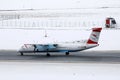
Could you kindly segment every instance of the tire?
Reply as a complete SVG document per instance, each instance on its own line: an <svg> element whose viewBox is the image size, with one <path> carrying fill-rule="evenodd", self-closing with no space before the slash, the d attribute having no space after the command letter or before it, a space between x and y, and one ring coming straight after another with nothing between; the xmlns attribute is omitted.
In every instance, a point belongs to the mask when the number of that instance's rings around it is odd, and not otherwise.
<svg viewBox="0 0 120 80"><path fill-rule="evenodd" d="M48 57L50 57L50 54L48 53L45 55Z"/></svg>
<svg viewBox="0 0 120 80"><path fill-rule="evenodd" d="M66 55L69 55L69 52L66 52Z"/></svg>
<svg viewBox="0 0 120 80"><path fill-rule="evenodd" d="M21 54L21 56L25 55L22 53L24 52L19 53Z"/></svg>

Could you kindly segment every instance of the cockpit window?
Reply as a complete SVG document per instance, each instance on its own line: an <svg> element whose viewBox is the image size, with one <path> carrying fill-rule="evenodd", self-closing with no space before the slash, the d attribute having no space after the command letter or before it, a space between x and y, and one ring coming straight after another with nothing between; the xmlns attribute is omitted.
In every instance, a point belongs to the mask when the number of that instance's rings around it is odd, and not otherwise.
<svg viewBox="0 0 120 80"><path fill-rule="evenodd" d="M116 24L116 21L114 20L110 21L114 24Z"/></svg>

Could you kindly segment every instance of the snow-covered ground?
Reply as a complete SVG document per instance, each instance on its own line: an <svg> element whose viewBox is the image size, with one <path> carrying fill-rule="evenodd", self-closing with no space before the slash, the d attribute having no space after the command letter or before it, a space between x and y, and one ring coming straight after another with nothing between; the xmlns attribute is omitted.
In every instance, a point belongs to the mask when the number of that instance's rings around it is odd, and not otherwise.
<svg viewBox="0 0 120 80"><path fill-rule="evenodd" d="M120 78L119 73L120 75L120 64L110 64L92 63L94 64L90 63L47 63L31 62L0 62L1 66L0 64L0 75L1 75L0 79L3 80L27 80L25 79L32 80L119 80Z"/></svg>
<svg viewBox="0 0 120 80"><path fill-rule="evenodd" d="M29 17L29 18L22 14L20 13L31 13L31 11L26 12L26 11L19 13L25 17L19 19L1 20L0 23L0 44L0 49L13 49L18 50L22 44L38 43L48 42L59 42L72 41L84 39L88 39L91 32L90 28L91 29L93 27L102 27L104 28L102 31L99 42L100 46L97 47L90 50L120 50L120 46L119 42L120 40L119 36L120 32L120 11L119 13L120 8L109 8L107 9L80 9L80 12L79 9L72 10L68 10L68 12L65 10L58 10L58 12L53 12L56 10L52 10L48 11L49 14L46 13L48 12L43 10L43 11L47 16L43 15L42 16L37 14L36 16L37 11L32 11L32 15L34 16ZM110 16L116 19L117 25L117 29L105 29L105 19L109 16ZM48 38L44 38L45 32L47 32L48 36ZM5 13L11 14L15 12L12 12L12 13L4 12ZM42 11L41 9L39 12L43 12ZM48 30L50 29L55 29L53 30ZM34 17L37 16L38 16L38 18ZM52 15L52 17L49 16ZM18 10L17 12L19 12ZM73 12L75 13L72 13ZM8 28L10 29L7 29ZM23 29L20 29L21 28Z"/></svg>
<svg viewBox="0 0 120 80"><path fill-rule="evenodd" d="M104 28L102 31L99 42L100 46L90 50L120 50L120 46L119 42L120 40L119 36L120 32L119 26L120 28L120 19L119 8L115 8L115 12L111 7L108 11L112 11L110 9L112 9L114 12L109 13L106 13L99 10L101 9L95 9L98 10L98 13L96 13L97 11L94 13L90 12L91 11L93 10L89 9L87 11L87 13L83 11L81 15L78 10L78 14L80 15L75 16L69 16L59 14L59 16L57 14L57 17L44 17L46 16L35 18L25 18L8 20L4 20L0 21L0 49L15 49L15 50L19 49L22 44L33 43L49 42L58 42L63 41L61 42L68 41L72 41L84 39L88 39L91 32L90 28L91 29L93 27L102 27ZM118 29L105 29L105 18L108 16L106 15L110 15L116 19ZM48 36L48 38L44 38L45 32L47 32ZM67 13L67 15L71 14L74 15L74 13L69 12L71 13ZM56 29L58 30L48 30L49 29ZM65 12L61 14L66 14L66 12ZM6 28L10 28L11 29L6 29ZM20 28L22 28L23 29L18 29ZM36 15L33 13L32 13L32 14ZM60 15L62 17L59 17ZM57 29L61 29L61 30L59 30ZM64 30L62 30L62 29L66 29ZM104 8L103 10L105 11ZM91 13L90 15L89 12ZM53 15L55 14L50 14ZM17 29L15 29L16 27ZM47 30L45 30L46 28ZM103 14L104 13L106 14ZM25 28L27 29L24 29ZM32 29L29 29L30 28ZM71 30L68 30L69 29Z"/></svg>
<svg viewBox="0 0 120 80"><path fill-rule="evenodd" d="M10 6L16 6L15 10L16 9L25 9L27 8L29 10L22 10L14 11L16 10L11 11L10 9L12 8L7 8L7 6L1 5L4 9L8 10L6 9L10 10L8 11L1 10L0 13L0 39L0 49L19 49L20 46L25 43L35 43L48 42L52 41L53 42L68 41L72 41L84 39L88 39L89 36L91 32L89 29L93 27L101 27L105 28L105 19L108 17L114 17L117 23L117 28L120 28L120 0L99 0L101 1L95 0L89 0L91 1L85 0L76 0L74 1L70 0L63 1L57 2L53 0L49 3L47 3L48 5L46 9L46 7L42 8L45 5L40 5L41 3L44 4L44 0L43 2L39 1L37 2L41 2L38 7L37 3L36 6L31 5L31 8L29 3L34 4L36 3L32 0L30 2L30 3L26 1L22 1L24 2L24 6L25 8L21 8L21 5L19 5L21 2L17 1L13 1L17 4L18 2L20 3L17 5L12 5ZM99 42L100 46L90 50L120 50L120 45L119 43L120 39L119 35L120 33L120 29L103 29L100 37L100 41ZM50 30L45 31L44 29L49 29L47 28L52 29L50 28L59 29L71 29L71 30ZM45 32L47 32L49 37L48 38L44 38L43 35L44 37ZM57 4L58 6L55 7L55 5L50 6L52 2L56 2L56 6ZM13 29L16 28L26 28L25 30L23 29ZM64 5L60 6L61 2ZM29 30L27 30L27 28L32 28ZM25 6L28 6L30 7L30 8L26 7ZM6 29L6 28L10 28L11 29ZM75 29L77 30L72 30L73 29ZM27 5L26 3L27 3L29 4ZM32 8L34 9L29 9ZM16 19L11 19L14 18Z"/></svg>
<svg viewBox="0 0 120 80"><path fill-rule="evenodd" d="M15 29L1 29L0 32L0 49L12 49L16 50L20 48L21 46L21 45L25 44L36 43L48 43L59 42L72 41L84 39L88 39L90 35L91 31L92 30L83 30L85 29L81 30L45 30L47 31L43 30L31 30ZM106 30L108 29L103 29L101 33L99 43L100 45L97 47L90 50L120 50L120 46L119 42L120 40L119 36L120 30L118 29L112 29ZM48 35L48 36L46 39L44 36L46 32Z"/></svg>
<svg viewBox="0 0 120 80"><path fill-rule="evenodd" d="M63 8L61 9L66 8L87 8L102 7L120 7L120 0L98 0L100 1L96 0L43 0L45 1L41 0L10 0L12 1L5 0L1 0L0 7L0 9L3 9L1 10L5 9L9 10L12 9L58 9L59 7L59 9Z"/></svg>

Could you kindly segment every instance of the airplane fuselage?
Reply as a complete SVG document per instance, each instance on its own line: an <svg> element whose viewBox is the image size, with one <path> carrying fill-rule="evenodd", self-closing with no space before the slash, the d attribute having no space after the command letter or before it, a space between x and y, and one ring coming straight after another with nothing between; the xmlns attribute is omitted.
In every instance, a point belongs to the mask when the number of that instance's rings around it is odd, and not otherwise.
<svg viewBox="0 0 120 80"><path fill-rule="evenodd" d="M98 44L81 44L81 45L78 43L63 43L65 44L61 43L59 44L49 44L45 45L41 44L27 44L23 46L22 47L19 51L20 52L73 52L80 51L91 48L98 46Z"/></svg>

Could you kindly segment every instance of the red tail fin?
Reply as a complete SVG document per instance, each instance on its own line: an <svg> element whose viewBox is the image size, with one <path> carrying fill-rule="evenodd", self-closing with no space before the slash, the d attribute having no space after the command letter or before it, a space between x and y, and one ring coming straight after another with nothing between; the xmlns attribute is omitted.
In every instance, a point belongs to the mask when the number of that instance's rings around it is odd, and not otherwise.
<svg viewBox="0 0 120 80"><path fill-rule="evenodd" d="M102 29L103 28L92 28L92 32L87 42L87 44L98 44L99 36Z"/></svg>

